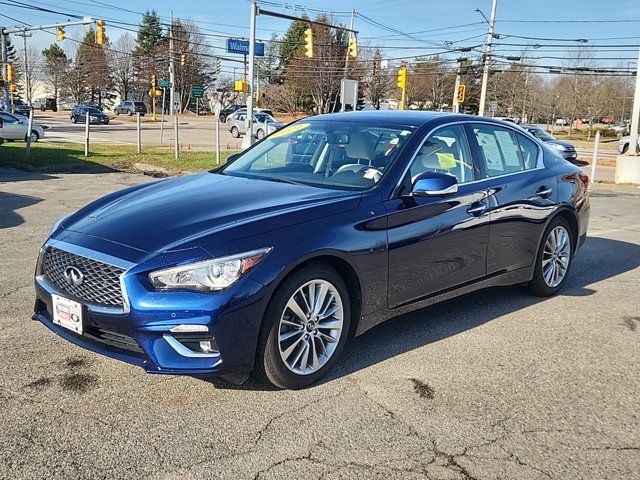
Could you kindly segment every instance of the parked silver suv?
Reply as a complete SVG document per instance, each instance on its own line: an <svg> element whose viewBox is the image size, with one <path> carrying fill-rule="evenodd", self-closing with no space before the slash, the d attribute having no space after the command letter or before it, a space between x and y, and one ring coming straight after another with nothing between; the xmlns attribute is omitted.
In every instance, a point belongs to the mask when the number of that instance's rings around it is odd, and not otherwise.
<svg viewBox="0 0 640 480"><path fill-rule="evenodd" d="M271 115L262 111L254 111L253 124L253 134L257 139L261 139L283 127L284 124L276 121ZM247 111L244 109L236 112L229 116L227 120L228 129L234 138L238 138L242 135L246 134L245 120L246 120Z"/></svg>

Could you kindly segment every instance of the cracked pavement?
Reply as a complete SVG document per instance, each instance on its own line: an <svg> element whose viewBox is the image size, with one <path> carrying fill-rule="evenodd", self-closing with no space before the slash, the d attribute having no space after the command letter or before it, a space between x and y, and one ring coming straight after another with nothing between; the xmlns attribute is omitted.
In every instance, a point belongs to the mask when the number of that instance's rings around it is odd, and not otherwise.
<svg viewBox="0 0 640 480"><path fill-rule="evenodd" d="M591 236L578 255L565 290L557 298L541 299L526 296L516 287L485 290L394 319L353 340L337 368L324 383L303 391L277 391L253 380L239 387L217 379L147 375L140 369L89 352L67 343L30 318L33 301L31 282L37 252L55 218L99 196L152 178L126 174L80 175L42 175L0 170L0 411L0 479L199 479L460 479L628 479L640 476L640 268L640 192L634 189L597 185L592 194Z"/></svg>

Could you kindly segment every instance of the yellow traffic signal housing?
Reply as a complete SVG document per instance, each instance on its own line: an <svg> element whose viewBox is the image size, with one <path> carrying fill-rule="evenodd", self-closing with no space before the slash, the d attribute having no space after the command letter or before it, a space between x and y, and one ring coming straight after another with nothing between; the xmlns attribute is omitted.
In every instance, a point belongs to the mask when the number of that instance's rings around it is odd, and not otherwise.
<svg viewBox="0 0 640 480"><path fill-rule="evenodd" d="M246 81L242 80L235 80L234 83L234 91L241 92L245 92L245 94L248 90L248 84Z"/></svg>
<svg viewBox="0 0 640 480"><path fill-rule="evenodd" d="M357 58L358 54L357 47L357 39L354 35L349 39L348 54L350 57Z"/></svg>
<svg viewBox="0 0 640 480"><path fill-rule="evenodd" d="M401 89L404 90L406 89L407 81L407 72L406 68L401 68L398 72L397 82L397 86Z"/></svg>
<svg viewBox="0 0 640 480"><path fill-rule="evenodd" d="M457 89L456 94L456 103L461 104L465 102L466 87L464 84L460 84Z"/></svg>
<svg viewBox="0 0 640 480"><path fill-rule="evenodd" d="M156 89L157 85L157 77L155 74L151 76L151 83L150 81L151 87L152 89Z"/></svg>
<svg viewBox="0 0 640 480"><path fill-rule="evenodd" d="M308 27L305 31L304 37L305 41L305 56L311 58L313 57L313 31L311 27Z"/></svg>
<svg viewBox="0 0 640 480"><path fill-rule="evenodd" d="M63 41L65 38L65 31L63 26L58 26L57 29L57 40L59 41Z"/></svg>
<svg viewBox="0 0 640 480"><path fill-rule="evenodd" d="M6 66L6 81L11 82L15 81L15 72L14 68L12 64L8 63Z"/></svg>
<svg viewBox="0 0 640 480"><path fill-rule="evenodd" d="M186 64L186 56L187 55L183 54L182 53L180 61L180 65L183 66Z"/></svg>
<svg viewBox="0 0 640 480"><path fill-rule="evenodd" d="M97 29L96 32L96 44L98 45L102 45L107 42L106 41L105 24L104 20L96 20Z"/></svg>
<svg viewBox="0 0 640 480"><path fill-rule="evenodd" d="M17 90L17 86L15 84L11 84L9 88L10 88L10 92L16 92Z"/></svg>

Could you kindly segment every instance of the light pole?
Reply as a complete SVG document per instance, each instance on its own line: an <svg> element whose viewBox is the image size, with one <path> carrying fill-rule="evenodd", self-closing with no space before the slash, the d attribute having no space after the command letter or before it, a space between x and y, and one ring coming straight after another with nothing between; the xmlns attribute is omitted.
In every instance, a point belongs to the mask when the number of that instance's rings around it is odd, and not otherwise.
<svg viewBox="0 0 640 480"><path fill-rule="evenodd" d="M492 42L494 35L494 28L497 6L497 0L492 0L491 20L487 19L481 10L476 8L475 10L481 14L489 24L489 28L483 58L483 71L478 116L484 116L489 70L489 59L491 52Z"/></svg>
<svg viewBox="0 0 640 480"><path fill-rule="evenodd" d="M245 135L242 142L242 148L244 149L249 147L254 144L253 131L253 120L254 100L253 96L254 90L255 44L255 29L257 10L257 6L254 0L250 4L250 28L249 51L248 81L247 98L247 113L245 121Z"/></svg>

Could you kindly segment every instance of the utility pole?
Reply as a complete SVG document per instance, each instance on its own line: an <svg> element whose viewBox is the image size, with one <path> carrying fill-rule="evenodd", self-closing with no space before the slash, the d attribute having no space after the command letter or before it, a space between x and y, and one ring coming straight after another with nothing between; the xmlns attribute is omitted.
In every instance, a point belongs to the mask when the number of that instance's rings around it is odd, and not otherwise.
<svg viewBox="0 0 640 480"><path fill-rule="evenodd" d="M630 155L636 155L639 136L640 112L640 49L638 55L638 60L636 72L636 78L634 96L631 120L629 149L627 153Z"/></svg>
<svg viewBox="0 0 640 480"><path fill-rule="evenodd" d="M5 80L4 93L4 106L7 111L11 111L10 94L10 88L9 83L6 79L7 72L8 58L7 34L4 29L5 28L0 28L1 35L2 39L2 76Z"/></svg>
<svg viewBox="0 0 640 480"><path fill-rule="evenodd" d="M14 34L23 38L24 52L24 66L25 90L27 104L31 104L32 100L30 94L31 89L29 72L29 68L27 54L27 37L31 37L33 34L27 34L25 30L24 32Z"/></svg>
<svg viewBox="0 0 640 480"><path fill-rule="evenodd" d="M170 54L169 71L170 80L171 85L170 90L170 115L174 115L175 76L174 53L174 42L173 19L173 10L170 10L169 43Z"/></svg>
<svg viewBox="0 0 640 480"><path fill-rule="evenodd" d="M347 49L344 72L343 74L343 78L347 79L349 63L350 58L349 49ZM350 23L350 30L354 30L354 24L356 12L354 8L352 11ZM341 107L340 111L342 112L346 110L346 105L343 98L341 103ZM352 32L349 32L349 36L351 39ZM355 111L355 105L354 108Z"/></svg>
<svg viewBox="0 0 640 480"><path fill-rule="evenodd" d="M254 140L253 135L253 114L254 100L253 96L254 88L255 46L255 29L257 10L257 6L255 1L251 1L250 6L250 28L249 51L248 81L247 98L247 113L245 123L245 130L246 132L242 142L242 148L247 148L253 145Z"/></svg>
<svg viewBox="0 0 640 480"><path fill-rule="evenodd" d="M486 95L489 73L489 58L491 54L493 35L494 37L494 29L497 6L497 0L492 0L492 6L491 17L489 21L489 27L483 61L483 71L478 116L484 116L486 99ZM478 11L482 14L479 9L475 9Z"/></svg>

